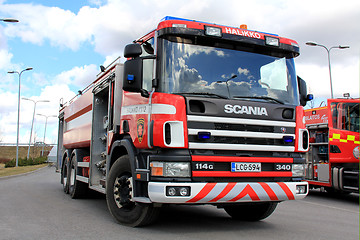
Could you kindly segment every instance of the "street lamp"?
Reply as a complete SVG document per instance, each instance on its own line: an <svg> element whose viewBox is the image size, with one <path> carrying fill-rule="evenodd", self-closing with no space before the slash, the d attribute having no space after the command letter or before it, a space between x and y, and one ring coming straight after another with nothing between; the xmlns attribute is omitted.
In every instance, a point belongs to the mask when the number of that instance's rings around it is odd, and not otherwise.
<svg viewBox="0 0 360 240"><path fill-rule="evenodd" d="M331 69L330 54L330 50L335 48L342 49L346 49L350 47L348 46L344 46L338 45L340 46L334 46L330 48L327 48L326 46L313 42L306 42L306 45L313 46L318 46L322 47L327 51L328 57L329 74L330 78L331 97L332 99L333 97L333 93L332 80Z"/></svg>
<svg viewBox="0 0 360 240"><path fill-rule="evenodd" d="M36 101L28 98L21 98L24 100L32 101L34 104L33 116L32 121L30 135L28 150L27 155L27 159L29 159L30 149L32 134L34 119L35 115L36 105L38 102L51 102L48 100L40 100Z"/></svg>
<svg viewBox="0 0 360 240"><path fill-rule="evenodd" d="M228 81L229 81L237 77L237 75L235 74L233 75L228 79L225 81L217 81L217 83L221 83L225 82L227 87L229 98L231 98L230 93L229 86L228 85Z"/></svg>
<svg viewBox="0 0 360 240"><path fill-rule="evenodd" d="M5 19L0 19L0 21L13 23L18 22L20 21L16 19L7 18L3 18Z"/></svg>
<svg viewBox="0 0 360 240"><path fill-rule="evenodd" d="M38 114L36 115L42 116L46 118L45 125L44 135L43 142L42 152L41 156L43 156L44 151L45 139L46 134L47 120L49 117L58 117L55 115L50 115Z"/></svg>
<svg viewBox="0 0 360 240"><path fill-rule="evenodd" d="M30 67L23 70L19 73L18 71L10 71L7 73L12 74L17 73L19 75L19 79L18 96L18 109L17 126L17 137L16 154L16 167L18 167L18 160L19 142L19 128L20 110L20 97L21 79L21 75L24 71L28 71L34 69Z"/></svg>

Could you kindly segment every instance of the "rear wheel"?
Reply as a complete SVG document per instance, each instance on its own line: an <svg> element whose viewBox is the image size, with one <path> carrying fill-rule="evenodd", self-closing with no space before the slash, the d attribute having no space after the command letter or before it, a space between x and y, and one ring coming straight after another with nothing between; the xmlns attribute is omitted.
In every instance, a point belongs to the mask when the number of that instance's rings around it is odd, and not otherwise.
<svg viewBox="0 0 360 240"><path fill-rule="evenodd" d="M228 206L224 207L224 209L233 219L245 221L259 221L266 218L271 215L274 211L277 205L277 202L263 202L259 203L246 203L232 206Z"/></svg>
<svg viewBox="0 0 360 240"><path fill-rule="evenodd" d="M154 208L152 204L146 204L142 203L134 202L132 198L132 189L133 191L132 182L133 182L129 160L129 157L126 155L117 159L111 168L109 174L106 186L106 198L108 207L111 213L116 220L120 223L124 225L135 227L149 224L154 221L157 217L159 213L159 208Z"/></svg>
<svg viewBox="0 0 360 240"><path fill-rule="evenodd" d="M68 179L69 177L69 192L70 196L74 199L83 197L87 192L88 188L87 184L83 182L76 180L76 176L78 175L77 158L82 156L78 156L78 154L80 154L76 149L73 154L69 165Z"/></svg>
<svg viewBox="0 0 360 240"><path fill-rule="evenodd" d="M69 193L69 189L68 174L69 168L68 157L67 157L65 158L64 158L62 166L61 175L61 182L63 186L63 189L66 194Z"/></svg>

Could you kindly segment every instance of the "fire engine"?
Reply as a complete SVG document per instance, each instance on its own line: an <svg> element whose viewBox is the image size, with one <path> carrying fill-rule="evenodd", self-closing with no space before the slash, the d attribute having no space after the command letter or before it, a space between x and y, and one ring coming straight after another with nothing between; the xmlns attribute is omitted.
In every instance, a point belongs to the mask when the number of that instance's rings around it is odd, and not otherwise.
<svg viewBox="0 0 360 240"><path fill-rule="evenodd" d="M334 193L342 193L359 192L359 147L360 143L359 138L359 99L327 99L327 106L305 110L305 117L306 125L309 131L310 147L306 157L307 161L307 166L306 177L311 187L325 189L329 192Z"/></svg>
<svg viewBox="0 0 360 240"><path fill-rule="evenodd" d="M251 221L262 220L271 214L279 202L304 198L308 192L308 183L304 181L305 169L305 153L308 149L308 131L305 126L303 107L308 99L305 81L296 76L294 58L299 55L299 47L295 41L272 34L231 27L172 17L166 17L160 21L155 29L124 48L124 64L118 59L106 68L101 66L101 71L93 82L73 99L61 107L59 115L58 164L64 191L74 198L80 198L89 188L105 194L109 211L119 223L130 226L139 226L151 223L157 216L162 206L169 204L210 204L224 209L232 218Z"/></svg>

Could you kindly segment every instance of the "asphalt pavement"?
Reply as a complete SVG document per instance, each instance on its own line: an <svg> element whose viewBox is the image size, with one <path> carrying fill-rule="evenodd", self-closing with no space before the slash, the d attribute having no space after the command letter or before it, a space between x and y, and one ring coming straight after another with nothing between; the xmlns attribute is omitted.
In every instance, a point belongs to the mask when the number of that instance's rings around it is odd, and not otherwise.
<svg viewBox="0 0 360 240"><path fill-rule="evenodd" d="M241 222L232 220L224 211L213 206L171 206L163 209L159 220L152 225L140 228L131 228L117 224L108 211L104 196L100 194L93 194L87 198L74 200L64 193L60 181L60 176L53 167L47 167L31 174L4 179L0 179L0 239L84 239L89 240L94 239L153 240L213 239L242 239L311 240L317 239L322 240L359 240L359 194L354 194L338 197L332 197L325 193L315 191L303 200L280 203L274 213L268 218L259 222Z"/></svg>

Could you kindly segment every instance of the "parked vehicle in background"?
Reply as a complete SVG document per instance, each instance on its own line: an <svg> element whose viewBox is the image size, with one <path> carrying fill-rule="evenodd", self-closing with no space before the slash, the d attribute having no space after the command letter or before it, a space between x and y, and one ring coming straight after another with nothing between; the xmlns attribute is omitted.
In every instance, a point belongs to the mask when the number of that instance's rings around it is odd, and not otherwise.
<svg viewBox="0 0 360 240"><path fill-rule="evenodd" d="M353 192L359 192L359 147L360 143L359 138L359 99L327 99L327 106L323 107L305 110L305 115L306 125L309 131L310 137L310 149L307 155L307 171L306 178L311 186L315 188L323 187L330 192L348 193Z"/></svg>

